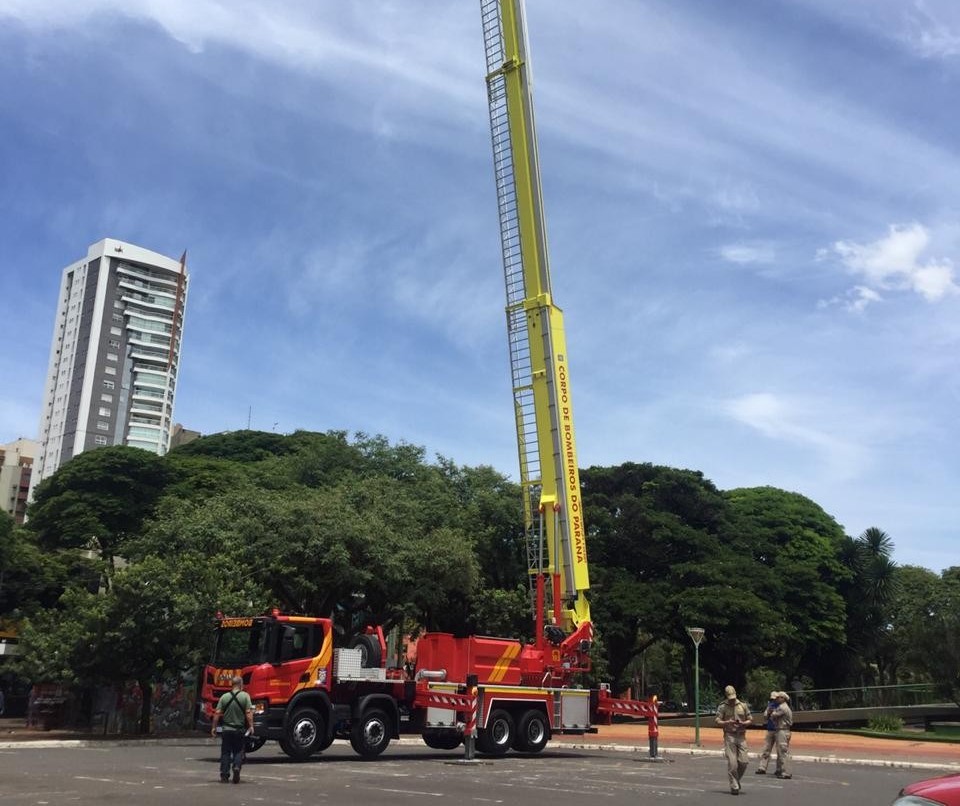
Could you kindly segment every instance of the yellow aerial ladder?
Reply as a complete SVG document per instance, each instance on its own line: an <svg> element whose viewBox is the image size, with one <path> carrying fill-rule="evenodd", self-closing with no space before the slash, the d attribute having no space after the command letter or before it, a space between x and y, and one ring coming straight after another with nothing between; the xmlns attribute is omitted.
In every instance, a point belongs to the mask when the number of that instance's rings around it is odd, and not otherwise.
<svg viewBox="0 0 960 806"><path fill-rule="evenodd" d="M553 303L531 89L531 79L523 0L481 0L489 107L507 301L506 312L530 575L536 582L537 639L542 642L545 628L553 643L559 643L558 626L566 636L588 641L593 637L587 593L589 586L586 541L574 432L572 403L562 311ZM545 594L546 583L551 587L549 600ZM544 625L544 616L556 626Z"/></svg>

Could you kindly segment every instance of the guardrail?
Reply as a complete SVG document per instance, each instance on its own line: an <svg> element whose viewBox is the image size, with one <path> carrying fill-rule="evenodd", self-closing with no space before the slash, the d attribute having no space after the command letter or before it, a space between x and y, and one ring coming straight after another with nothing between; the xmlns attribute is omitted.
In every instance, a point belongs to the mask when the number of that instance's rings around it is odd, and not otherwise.
<svg viewBox="0 0 960 806"><path fill-rule="evenodd" d="M909 706L941 702L943 698L934 684L903 684L899 685L869 686L823 689L792 690L788 692L791 698L790 705L794 711Z"/></svg>

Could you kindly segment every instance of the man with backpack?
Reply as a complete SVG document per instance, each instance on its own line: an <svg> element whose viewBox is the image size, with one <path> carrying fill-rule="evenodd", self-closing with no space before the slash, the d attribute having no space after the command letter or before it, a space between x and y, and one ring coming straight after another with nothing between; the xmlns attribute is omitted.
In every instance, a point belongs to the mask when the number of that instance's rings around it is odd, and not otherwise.
<svg viewBox="0 0 960 806"><path fill-rule="evenodd" d="M242 690L242 677L235 675L232 679L232 690L222 695L217 704L212 720L211 735L216 736L218 723L222 722L221 735L220 783L229 783L231 768L233 784L239 783L240 773L244 758L246 736L253 732L253 705L250 696Z"/></svg>

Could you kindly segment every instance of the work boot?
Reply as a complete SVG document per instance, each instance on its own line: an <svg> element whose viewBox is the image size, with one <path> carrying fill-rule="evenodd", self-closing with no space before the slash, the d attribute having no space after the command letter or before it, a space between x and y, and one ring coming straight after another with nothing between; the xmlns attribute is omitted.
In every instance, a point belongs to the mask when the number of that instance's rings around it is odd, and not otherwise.
<svg viewBox="0 0 960 806"><path fill-rule="evenodd" d="M234 784L238 784L240 780L240 767L234 767L233 770L233 780L232 778Z"/></svg>
<svg viewBox="0 0 960 806"><path fill-rule="evenodd" d="M766 774L766 770L761 768L757 768L759 769L755 770L755 774L760 775L764 775Z"/></svg>

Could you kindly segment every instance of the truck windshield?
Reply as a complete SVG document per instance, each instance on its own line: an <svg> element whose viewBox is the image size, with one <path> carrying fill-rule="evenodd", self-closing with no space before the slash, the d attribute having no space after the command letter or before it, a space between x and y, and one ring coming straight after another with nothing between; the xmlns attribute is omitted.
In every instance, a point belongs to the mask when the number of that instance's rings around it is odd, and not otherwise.
<svg viewBox="0 0 960 806"><path fill-rule="evenodd" d="M212 665L222 668L226 667L234 668L257 664L265 662L270 630L270 625L263 620L257 619L225 619L217 629Z"/></svg>

